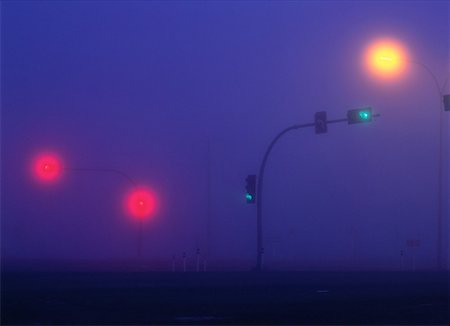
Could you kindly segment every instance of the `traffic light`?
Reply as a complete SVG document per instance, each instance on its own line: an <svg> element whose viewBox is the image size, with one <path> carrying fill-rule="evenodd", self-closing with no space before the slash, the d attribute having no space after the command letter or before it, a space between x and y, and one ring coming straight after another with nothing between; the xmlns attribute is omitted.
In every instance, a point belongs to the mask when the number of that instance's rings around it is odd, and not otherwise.
<svg viewBox="0 0 450 326"><path fill-rule="evenodd" d="M246 179L246 192L245 196L247 204L248 203L255 203L256 201L256 175L248 175Z"/></svg>
<svg viewBox="0 0 450 326"><path fill-rule="evenodd" d="M450 94L447 94L443 96L444 106L445 111L450 111Z"/></svg>
<svg viewBox="0 0 450 326"><path fill-rule="evenodd" d="M325 111L319 111L321 112L316 112L314 116L315 124L315 130L316 134L328 133L327 132L327 112Z"/></svg>
<svg viewBox="0 0 450 326"><path fill-rule="evenodd" d="M372 112L372 108L370 107L364 107L366 108L362 108L350 110L347 113L348 124L352 124L361 123L371 122L373 117Z"/></svg>

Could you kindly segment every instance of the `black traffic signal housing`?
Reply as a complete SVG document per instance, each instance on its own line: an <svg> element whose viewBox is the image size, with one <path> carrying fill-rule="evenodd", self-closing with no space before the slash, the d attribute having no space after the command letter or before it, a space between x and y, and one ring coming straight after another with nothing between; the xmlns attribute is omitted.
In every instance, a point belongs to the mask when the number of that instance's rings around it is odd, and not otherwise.
<svg viewBox="0 0 450 326"><path fill-rule="evenodd" d="M350 110L347 113L348 124L352 124L363 123L371 122L373 118L372 109L371 107L366 107L362 108Z"/></svg>
<svg viewBox="0 0 450 326"><path fill-rule="evenodd" d="M450 111L450 94L447 94L443 96L444 108L445 111Z"/></svg>
<svg viewBox="0 0 450 326"><path fill-rule="evenodd" d="M325 111L319 111L321 112L316 112L314 116L315 126L315 132L316 134L320 134L327 133L327 112Z"/></svg>
<svg viewBox="0 0 450 326"><path fill-rule="evenodd" d="M256 202L256 175L248 175L246 179L246 192L245 196L246 200L247 203L252 204Z"/></svg>

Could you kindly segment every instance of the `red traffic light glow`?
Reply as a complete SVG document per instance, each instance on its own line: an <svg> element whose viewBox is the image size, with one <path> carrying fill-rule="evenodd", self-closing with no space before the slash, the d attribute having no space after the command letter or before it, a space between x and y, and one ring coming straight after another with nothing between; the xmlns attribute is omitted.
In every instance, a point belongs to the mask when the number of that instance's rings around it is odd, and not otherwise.
<svg viewBox="0 0 450 326"><path fill-rule="evenodd" d="M38 180L45 182L51 182L56 181L60 177L62 173L63 167L62 163L58 156L54 154L45 153L47 154L42 154L36 157L33 164L33 173Z"/></svg>
<svg viewBox="0 0 450 326"><path fill-rule="evenodd" d="M138 188L129 193L126 199L126 207L129 214L134 217L141 220L145 219L155 214L157 207L157 201L155 193L151 190L142 188Z"/></svg>

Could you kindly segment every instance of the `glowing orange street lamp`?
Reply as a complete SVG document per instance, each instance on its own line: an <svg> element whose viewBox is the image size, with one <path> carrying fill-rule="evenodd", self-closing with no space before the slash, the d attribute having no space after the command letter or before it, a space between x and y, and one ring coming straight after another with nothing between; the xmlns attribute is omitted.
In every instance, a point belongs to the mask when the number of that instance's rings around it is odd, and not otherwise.
<svg viewBox="0 0 450 326"><path fill-rule="evenodd" d="M366 66L371 73L379 78L386 79L392 79L400 76L405 72L407 64L409 61L409 57L406 48L396 41L387 38L377 40L367 47L364 59Z"/></svg>
<svg viewBox="0 0 450 326"><path fill-rule="evenodd" d="M409 63L411 63L426 71L433 81L439 96L439 143L438 166L438 210L437 225L438 229L437 242L437 265L438 269L442 269L443 261L442 250L443 242L442 238L443 220L443 213L444 209L443 204L444 180L443 173L444 143L443 145L444 111L450 111L450 95L444 95L447 79L444 83L440 84L437 77L428 66L421 62L415 60L411 60L405 47L399 42L392 39L384 38L377 40L367 47L365 51L364 62L370 73L383 80L394 79L404 74Z"/></svg>

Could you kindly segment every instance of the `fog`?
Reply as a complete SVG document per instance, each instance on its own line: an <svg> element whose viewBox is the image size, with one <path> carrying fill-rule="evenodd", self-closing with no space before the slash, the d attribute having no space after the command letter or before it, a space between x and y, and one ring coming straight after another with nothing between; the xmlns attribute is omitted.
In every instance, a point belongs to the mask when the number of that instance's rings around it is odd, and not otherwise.
<svg viewBox="0 0 450 326"><path fill-rule="evenodd" d="M393 81L381 81L370 75L363 63L364 50L373 39L390 36L403 44L413 59L426 64L442 84L449 74L449 3L444 1L408 2L307 2L230 2L3 1L1 21L2 152L1 231L2 258L7 260L104 261L135 259L138 225L123 209L123 196L130 188L128 181L115 174L66 172L54 185L36 182L29 170L34 157L43 150L57 153L68 168L111 168L124 171L140 185L150 186L157 193L160 210L144 223L142 256L150 265L170 267L173 255L179 260L183 252L193 261L197 248L212 269L250 269L256 262L256 206L245 202L245 178L250 174L257 174L264 152L276 133L291 125L314 122L314 112L326 110L330 119L345 118L347 110L370 105L380 116L368 124L333 123L326 134L315 134L313 127L287 133L273 149L265 172L263 218L264 263L268 269L399 269L404 268L435 269L437 264L439 116L443 117L444 186L443 261L448 257L449 112L442 112L434 83L425 70L411 63L404 75ZM418 248L408 246L409 240L421 240Z"/></svg>

